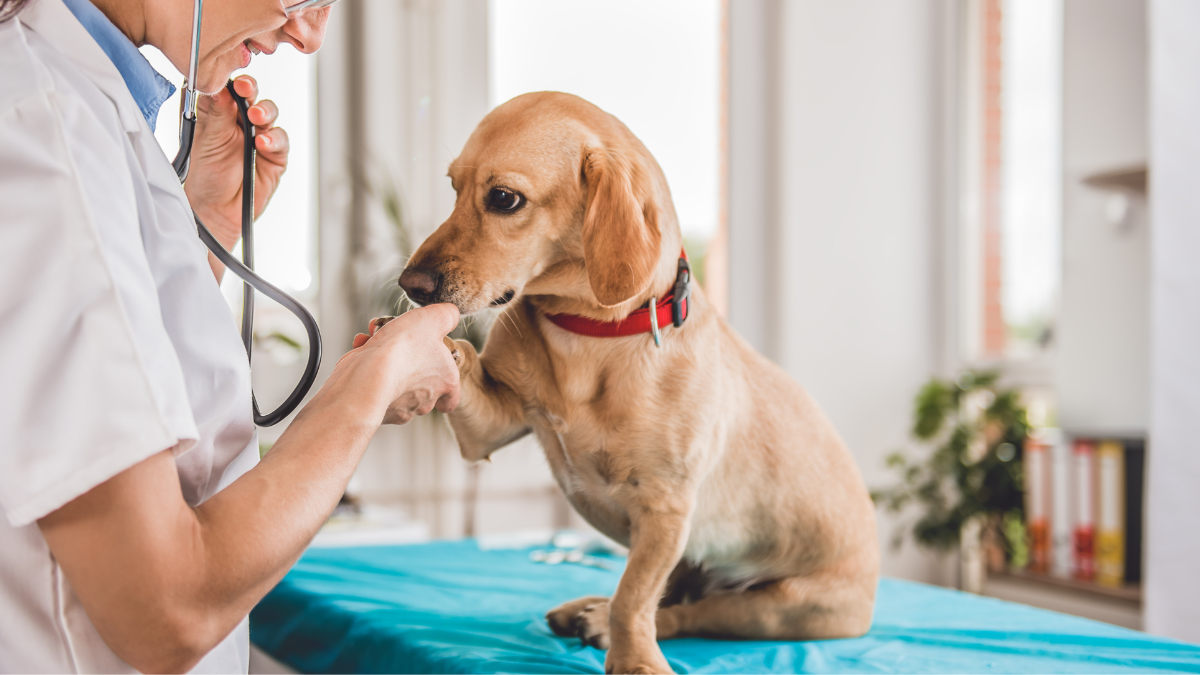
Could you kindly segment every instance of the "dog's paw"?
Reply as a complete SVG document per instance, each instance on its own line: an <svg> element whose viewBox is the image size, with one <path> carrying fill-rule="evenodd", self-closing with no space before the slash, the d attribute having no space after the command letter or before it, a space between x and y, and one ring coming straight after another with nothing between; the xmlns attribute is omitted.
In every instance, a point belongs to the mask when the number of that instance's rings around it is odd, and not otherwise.
<svg viewBox="0 0 1200 675"><path fill-rule="evenodd" d="M385 325L395 319L395 316L385 316L383 317L378 317L371 320L368 325L368 334L372 336Z"/></svg>
<svg viewBox="0 0 1200 675"><path fill-rule="evenodd" d="M575 600L564 604L548 613L546 617L551 628L557 635L565 637L578 637L586 644L601 650L606 650L610 648L609 629L609 599L605 597L592 596Z"/></svg>
<svg viewBox="0 0 1200 675"><path fill-rule="evenodd" d="M458 346L456 341L447 336L442 339L444 344L450 352L453 359L460 368L464 359L463 352Z"/></svg>
<svg viewBox="0 0 1200 675"><path fill-rule="evenodd" d="M605 673L618 675L631 674L651 674L670 673L674 672L667 662L661 651L656 644L651 648L643 651L633 650L613 649L608 652L605 663Z"/></svg>
<svg viewBox="0 0 1200 675"><path fill-rule="evenodd" d="M600 650L606 650L610 648L609 626L609 601L605 598L603 602L590 605L585 608L576 616L577 634L585 644Z"/></svg>
<svg viewBox="0 0 1200 675"><path fill-rule="evenodd" d="M443 341L445 345L450 351L453 358L459 369L460 376L469 373L478 359L478 355L475 348L470 342L463 340L455 340L448 337L444 337Z"/></svg>

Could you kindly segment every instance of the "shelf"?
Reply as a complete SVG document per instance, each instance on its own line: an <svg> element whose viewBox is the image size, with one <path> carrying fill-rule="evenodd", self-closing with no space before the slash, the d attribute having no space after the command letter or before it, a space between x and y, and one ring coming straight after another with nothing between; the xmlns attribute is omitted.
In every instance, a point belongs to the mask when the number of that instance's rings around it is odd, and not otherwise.
<svg viewBox="0 0 1200 675"><path fill-rule="evenodd" d="M1092 174L1083 179L1084 184L1100 189L1129 191L1144 195L1147 191L1148 173L1147 167L1145 165Z"/></svg>
<svg viewBox="0 0 1200 675"><path fill-rule="evenodd" d="M983 591L983 595L1104 622L1137 630L1143 630L1143 607L1140 588L1135 586L1117 589L1105 587L1092 583L1057 578L1025 572L989 573Z"/></svg>
<svg viewBox="0 0 1200 675"><path fill-rule="evenodd" d="M1019 581L1101 597L1124 601L1132 604L1141 605L1143 596L1140 584L1123 586L1118 588L1104 586L1096 583L1062 578L1016 570L1011 570L1006 572L994 573L989 573L989 577Z"/></svg>

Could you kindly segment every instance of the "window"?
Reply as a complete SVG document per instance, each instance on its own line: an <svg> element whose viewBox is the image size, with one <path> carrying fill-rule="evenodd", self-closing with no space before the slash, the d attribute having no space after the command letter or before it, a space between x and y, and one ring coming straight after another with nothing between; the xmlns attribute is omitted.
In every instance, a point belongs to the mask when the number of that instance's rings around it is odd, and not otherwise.
<svg viewBox="0 0 1200 675"><path fill-rule="evenodd" d="M1036 362L1051 353L1059 297L1061 269L1062 167L1061 117L1062 25L1062 0L974 0L968 4L964 98L963 251L964 356L968 362Z"/></svg>
<svg viewBox="0 0 1200 675"><path fill-rule="evenodd" d="M650 150L666 174L689 253L699 280L703 282L703 259L709 244L717 232L719 217L721 0L663 0L651 3L634 0L490 0L490 102L493 107L525 92L551 90L577 94L619 118Z"/></svg>

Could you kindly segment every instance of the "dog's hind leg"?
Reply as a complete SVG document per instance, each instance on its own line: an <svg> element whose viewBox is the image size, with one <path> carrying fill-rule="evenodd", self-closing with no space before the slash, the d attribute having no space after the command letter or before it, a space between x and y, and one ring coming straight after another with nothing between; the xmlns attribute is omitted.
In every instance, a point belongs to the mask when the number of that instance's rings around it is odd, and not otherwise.
<svg viewBox="0 0 1200 675"><path fill-rule="evenodd" d="M856 637L866 633L871 623L875 590L874 581L858 581L833 575L793 577L772 582L752 590L711 594L691 604L679 604L660 608L656 615L656 631L659 639L690 636L768 640L802 640Z"/></svg>

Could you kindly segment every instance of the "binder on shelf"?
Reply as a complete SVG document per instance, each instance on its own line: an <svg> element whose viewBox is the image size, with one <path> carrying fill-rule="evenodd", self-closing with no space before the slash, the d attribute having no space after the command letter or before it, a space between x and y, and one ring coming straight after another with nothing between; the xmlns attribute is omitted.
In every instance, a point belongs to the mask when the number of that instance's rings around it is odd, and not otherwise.
<svg viewBox="0 0 1200 675"><path fill-rule="evenodd" d="M1124 471L1125 448L1119 441L1107 440L1099 443L1096 450L1096 517L1095 562L1097 583L1111 587L1120 587L1124 581L1125 526L1124 499L1125 488Z"/></svg>
<svg viewBox="0 0 1200 675"><path fill-rule="evenodd" d="M1024 479L1024 503L1027 529L1030 545L1030 554L1029 571L1044 574L1050 571L1051 556L1050 533L1050 444L1041 436L1030 435L1025 441L1023 461Z"/></svg>
<svg viewBox="0 0 1200 675"><path fill-rule="evenodd" d="M1094 498L1095 486L1095 445L1093 441L1085 439L1076 439L1074 443L1073 500L1074 504L1073 523L1073 546L1074 552L1072 574L1077 580L1092 581L1095 576L1095 559L1094 554L1095 532L1095 502Z"/></svg>
<svg viewBox="0 0 1200 675"><path fill-rule="evenodd" d="M1051 545L1051 575L1062 578L1070 578L1072 567L1072 524L1070 495L1071 457L1071 445L1062 433L1056 430L1046 438L1050 443L1050 473L1051 511L1050 515Z"/></svg>
<svg viewBox="0 0 1200 675"><path fill-rule="evenodd" d="M1125 553L1124 559L1126 584L1137 584L1141 582L1143 541L1143 513L1145 446L1144 440L1126 441L1125 448Z"/></svg>

